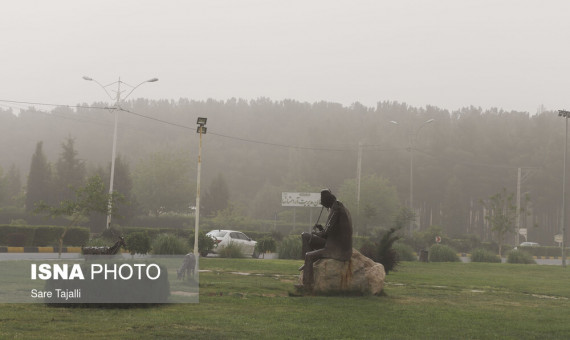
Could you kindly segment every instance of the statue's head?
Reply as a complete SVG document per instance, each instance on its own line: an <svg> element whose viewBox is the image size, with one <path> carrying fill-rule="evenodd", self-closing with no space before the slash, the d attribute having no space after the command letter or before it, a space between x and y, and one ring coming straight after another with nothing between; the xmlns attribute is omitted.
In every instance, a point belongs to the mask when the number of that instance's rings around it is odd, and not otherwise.
<svg viewBox="0 0 570 340"><path fill-rule="evenodd" d="M327 208L331 208L333 204L336 200L336 198L329 189L323 189L321 192L321 205L322 205Z"/></svg>

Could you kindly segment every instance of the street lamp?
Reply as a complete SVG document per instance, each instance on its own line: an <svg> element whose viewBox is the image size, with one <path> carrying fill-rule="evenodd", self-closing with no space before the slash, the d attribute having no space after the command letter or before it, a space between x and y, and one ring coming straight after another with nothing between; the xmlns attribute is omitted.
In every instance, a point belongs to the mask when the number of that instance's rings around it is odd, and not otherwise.
<svg viewBox="0 0 570 340"><path fill-rule="evenodd" d="M121 99L124 100L132 94L134 90L143 84L149 82L154 82L158 81L158 78L152 78L142 82L136 86L132 86L120 80L107 85L103 85L93 78L87 76L83 76L83 79L87 81L92 81L99 85L112 100L115 100L114 107L110 108L113 111L115 111L114 123L113 142L112 151L111 170L110 177L109 194L112 195L113 193L115 161L116 155L117 132L118 120L118 111L121 110ZM110 228L112 207L112 197L109 198L106 227L106 229ZM130 92L123 98L121 98L121 84L131 88ZM114 98L107 89L107 88L117 83L117 90Z"/></svg>
<svg viewBox="0 0 570 340"><path fill-rule="evenodd" d="M413 212L413 157L414 145L417 135L422 127L435 121L435 119L429 119L421 124L418 128L414 131L412 126L410 126L409 133L409 145L408 149L410 153L410 192L409 207L411 212ZM413 230L413 222L410 222L410 235ZM401 125L396 121L391 121L389 122L395 125Z"/></svg>
<svg viewBox="0 0 570 340"><path fill-rule="evenodd" d="M559 116L565 118L565 141L564 146L563 169L562 202L562 220L561 225L562 241L561 246L562 266L565 267L566 265L565 246L566 242L566 231L565 233L566 216L565 212L566 208L566 202L565 204L566 196L566 160L567 156L568 134L568 119L570 116L570 111L563 110L559 110Z"/></svg>
<svg viewBox="0 0 570 340"><path fill-rule="evenodd" d="M196 204L195 223L194 246L194 254L197 258L198 254L199 217L200 209L200 186L201 164L202 142L202 135L207 133L207 129L205 126L208 118L199 117L197 120L197 132L200 136L199 143L199 150L197 172L197 183Z"/></svg>

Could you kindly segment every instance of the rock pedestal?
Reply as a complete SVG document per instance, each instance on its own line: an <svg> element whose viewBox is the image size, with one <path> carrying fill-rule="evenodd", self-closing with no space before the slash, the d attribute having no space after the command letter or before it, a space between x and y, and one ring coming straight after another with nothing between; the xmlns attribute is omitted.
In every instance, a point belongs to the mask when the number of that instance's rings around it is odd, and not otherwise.
<svg viewBox="0 0 570 340"><path fill-rule="evenodd" d="M366 295L377 295L382 291L385 277L385 271L383 265L375 262L354 249L350 261L340 261L332 259L320 259L314 263L314 284L312 289L312 293L317 295L322 294L354 293ZM299 278L299 283L302 284L303 276L302 272Z"/></svg>

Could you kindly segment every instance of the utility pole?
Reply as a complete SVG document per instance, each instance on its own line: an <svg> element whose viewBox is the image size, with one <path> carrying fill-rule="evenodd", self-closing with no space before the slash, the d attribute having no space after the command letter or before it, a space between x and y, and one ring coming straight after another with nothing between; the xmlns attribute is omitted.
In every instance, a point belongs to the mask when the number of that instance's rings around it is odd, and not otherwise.
<svg viewBox="0 0 570 340"><path fill-rule="evenodd" d="M515 242L515 246L518 246L520 243L520 219L521 205L520 201L521 197L521 169L519 166L518 170L517 183L517 203L516 212L517 216L516 221L516 231Z"/></svg>
<svg viewBox="0 0 570 340"><path fill-rule="evenodd" d="M357 198L356 196L357 202L357 212L356 210L357 217L357 221L359 228L360 226L360 201L361 185L362 157L362 148L363 144L360 140L358 147L358 151L357 170ZM357 229L357 233L358 235L358 231Z"/></svg>
<svg viewBox="0 0 570 340"><path fill-rule="evenodd" d="M199 225L200 203L200 187L201 165L202 143L202 134L206 134L207 130L205 126L208 118L203 118L199 117L197 121L198 126L197 131L199 134L199 149L197 171L197 184L196 203L195 222L194 245L194 254L198 259L198 253Z"/></svg>
<svg viewBox="0 0 570 340"><path fill-rule="evenodd" d="M566 202L566 165L568 138L568 119L570 116L570 111L563 110L559 110L559 116L564 117L565 121L565 141L564 146L563 169L562 197L562 220L561 225L562 241L561 246L562 266L566 268L566 256L565 252L566 242Z"/></svg>

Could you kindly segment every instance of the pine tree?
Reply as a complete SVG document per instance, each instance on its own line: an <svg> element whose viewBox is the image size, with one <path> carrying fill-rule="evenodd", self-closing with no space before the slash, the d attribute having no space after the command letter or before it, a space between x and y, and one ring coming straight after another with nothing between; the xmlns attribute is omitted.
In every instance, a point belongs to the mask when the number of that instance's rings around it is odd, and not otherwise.
<svg viewBox="0 0 570 340"><path fill-rule="evenodd" d="M229 203L229 191L228 186L222 174L218 174L216 178L213 179L210 185L208 191L204 195L203 200L203 204L202 209L206 215L213 215L217 212L223 210L227 208Z"/></svg>
<svg viewBox="0 0 570 340"><path fill-rule="evenodd" d="M82 186L84 181L86 171L84 161L77 158L78 153L75 149L75 140L69 136L65 142L61 144L62 151L56 165L56 172L55 185L58 201L63 201L72 199L75 195L74 190Z"/></svg>
<svg viewBox="0 0 570 340"><path fill-rule="evenodd" d="M41 141L37 143L35 152L32 157L31 161L30 172L28 177L25 203L27 212L34 210L36 204L41 202L50 203L54 202L52 191L52 180L50 164L48 162L43 152L43 143Z"/></svg>

